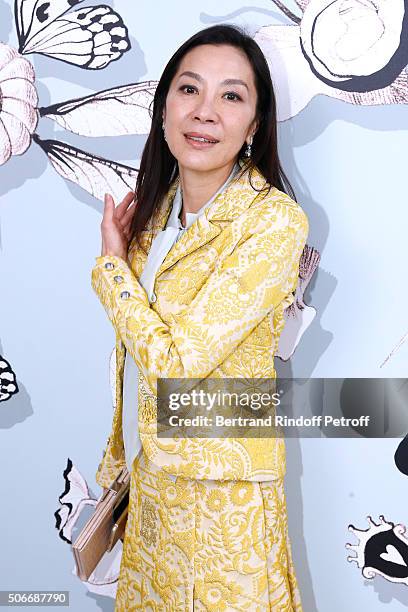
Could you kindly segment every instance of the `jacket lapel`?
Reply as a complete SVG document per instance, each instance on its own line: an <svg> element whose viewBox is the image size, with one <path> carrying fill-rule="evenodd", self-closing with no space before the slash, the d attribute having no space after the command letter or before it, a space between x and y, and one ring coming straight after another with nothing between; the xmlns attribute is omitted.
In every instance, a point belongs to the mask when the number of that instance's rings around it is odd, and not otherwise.
<svg viewBox="0 0 408 612"><path fill-rule="evenodd" d="M218 195L214 201L195 221L183 234L170 250L157 271L156 278L178 261L215 238L222 230L225 224L229 223L241 215L254 201L259 194L257 190L264 188L267 184L264 178L255 167L252 171L251 181L256 189L255 191L249 181L249 167L239 179L234 179L225 190ZM139 278L142 273L152 242L157 234L165 228L179 181L179 176L171 186L168 193L164 199L153 227L141 233L141 242L146 253L138 249L134 255L133 268Z"/></svg>

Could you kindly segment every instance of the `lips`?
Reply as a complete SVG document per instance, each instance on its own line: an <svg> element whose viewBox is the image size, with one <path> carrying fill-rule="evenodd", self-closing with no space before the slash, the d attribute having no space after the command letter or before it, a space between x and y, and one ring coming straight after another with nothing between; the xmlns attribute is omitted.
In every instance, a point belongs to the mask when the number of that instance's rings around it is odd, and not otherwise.
<svg viewBox="0 0 408 612"><path fill-rule="evenodd" d="M209 134L208 134L192 132L190 133L183 134L188 138L190 137L199 138L203 138L212 142L215 143L219 142L215 137Z"/></svg>

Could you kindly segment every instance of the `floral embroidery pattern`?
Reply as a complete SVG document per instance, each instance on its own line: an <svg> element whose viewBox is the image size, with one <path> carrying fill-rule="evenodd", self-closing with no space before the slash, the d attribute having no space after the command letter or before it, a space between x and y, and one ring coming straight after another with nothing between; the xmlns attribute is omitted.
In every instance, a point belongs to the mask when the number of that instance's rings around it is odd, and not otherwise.
<svg viewBox="0 0 408 612"><path fill-rule="evenodd" d="M141 534L146 544L150 546L156 544L156 513L154 505L146 499L142 507L141 516Z"/></svg>

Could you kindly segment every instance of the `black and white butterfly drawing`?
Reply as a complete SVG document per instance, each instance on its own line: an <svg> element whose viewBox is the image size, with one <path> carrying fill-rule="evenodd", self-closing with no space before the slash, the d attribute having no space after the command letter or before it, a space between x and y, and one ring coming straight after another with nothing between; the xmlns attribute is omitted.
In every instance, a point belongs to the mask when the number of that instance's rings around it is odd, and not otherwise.
<svg viewBox="0 0 408 612"><path fill-rule="evenodd" d="M355 553L355 555L346 557L349 562L355 562L362 571L362 575L368 579L372 579L376 576L381 576L390 582L403 584L408 586L408 537L406 525L400 523L396 524L385 519L383 515L379 516L380 523L375 523L369 514L366 518L369 524L368 530L357 529L352 523L347 528L357 537L357 544L346 543L345 547ZM408 475L408 433L399 443L394 456L395 465L402 474ZM402 386L407 385L404 380Z"/></svg>
<svg viewBox="0 0 408 612"><path fill-rule="evenodd" d="M19 392L16 376L9 362L5 358L0 355L0 402L8 400L12 397Z"/></svg>
<svg viewBox="0 0 408 612"><path fill-rule="evenodd" d="M157 82L148 81L125 85L102 91L95 94L38 109L41 117L49 118L68 130L79 135L88 137L109 136L117 136L131 134L148 134L150 127L149 107L152 101ZM104 192L110 192L121 200L129 189L134 189L137 173L136 169L80 150L61 142L43 141L37 135L33 137L46 153L57 172L65 178L78 184L97 198L102 200Z"/></svg>
<svg viewBox="0 0 408 612"><path fill-rule="evenodd" d="M64 490L58 498L59 506L54 513L55 527L61 540L70 545L74 542L81 528L81 523L87 510L95 508L101 496L97 498L93 495L86 479L71 459L68 457L66 466L63 472ZM83 581L89 591L101 595L115 599L118 583L123 546L123 542L119 539L112 550L104 555L87 581ZM109 381L113 410L116 406L116 353L114 348L110 354L109 367ZM75 563L71 573L77 575Z"/></svg>
<svg viewBox="0 0 408 612"><path fill-rule="evenodd" d="M54 512L55 526L61 539L71 546L80 532L78 526L86 509L95 508L100 498L95 498L92 494L86 480L70 458L68 458L66 467L63 472L64 484L64 490L58 498L60 507ZM111 551L105 554L87 580L83 582L90 592L115 599L120 569L120 565L123 548L120 538ZM71 572L77 576L76 563Z"/></svg>
<svg viewBox="0 0 408 612"><path fill-rule="evenodd" d="M34 0L15 0L14 7L18 44L18 50L0 41L0 94L3 102L0 111L0 165L5 164L12 155L22 155L34 142L42 149L49 159L54 169L64 178L73 182L101 201L105 192L109 192L117 199L121 199L134 186L138 169L87 152L57 140L44 140L36 131L40 118L44 117L55 121L74 133L90 137L140 133L148 133L150 121L148 105L152 98L151 82L130 84L111 88L83 98L68 101L45 108L38 106L39 98L35 85L35 73L33 65L26 57L31 54L39 54L88 70L101 70L114 61L118 61L131 47L127 28L119 14L107 5L74 8L85 0L55 0L51 2Z"/></svg>
<svg viewBox="0 0 408 612"><path fill-rule="evenodd" d="M365 530L358 529L353 525L349 525L348 529L357 537L359 543L355 544L346 543L345 547L357 554L346 558L350 562L355 562L362 571L362 575L368 579L372 579L376 576L381 576L390 582L408 585L408 539L405 524L395 524L391 521L387 521L383 515L379 516L380 523L376 524L368 514L369 529Z"/></svg>
<svg viewBox="0 0 408 612"><path fill-rule="evenodd" d="M74 11L70 10L76 5L81 4L84 0L56 0L39 2L38 0L15 0L15 18L20 54L38 53L88 69L102 69L111 62L119 59L130 47L127 29L120 15L105 5L81 8Z"/></svg>

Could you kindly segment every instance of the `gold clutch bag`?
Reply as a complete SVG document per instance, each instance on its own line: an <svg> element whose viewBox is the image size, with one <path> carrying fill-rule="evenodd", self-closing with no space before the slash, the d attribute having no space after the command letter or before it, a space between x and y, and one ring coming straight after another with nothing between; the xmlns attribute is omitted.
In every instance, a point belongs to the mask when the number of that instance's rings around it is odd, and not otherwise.
<svg viewBox="0 0 408 612"><path fill-rule="evenodd" d="M81 580L87 581L104 554L111 551L119 538L123 537L127 520L130 483L130 474L125 466L109 488L105 490L97 504L94 512L81 531L72 546L73 553L76 565L77 573Z"/></svg>

